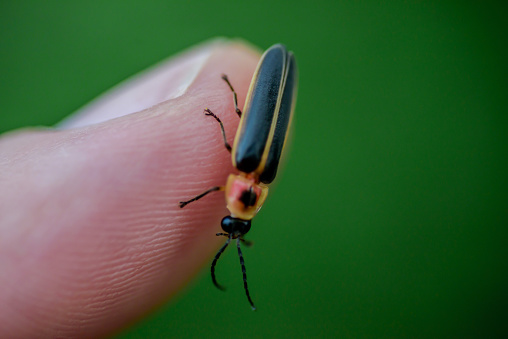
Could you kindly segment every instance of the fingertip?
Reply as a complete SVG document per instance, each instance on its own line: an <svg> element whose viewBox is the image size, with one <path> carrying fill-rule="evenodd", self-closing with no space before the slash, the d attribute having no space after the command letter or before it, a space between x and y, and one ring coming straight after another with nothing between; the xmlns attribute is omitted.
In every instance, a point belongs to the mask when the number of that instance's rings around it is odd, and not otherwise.
<svg viewBox="0 0 508 339"><path fill-rule="evenodd" d="M81 334L103 335L132 321L181 289L213 255L220 241L214 236L226 211L223 196L219 193L182 208L179 203L213 186L222 185L232 170L231 159L225 148L216 122L203 114L203 108L208 107L221 116L228 139L232 142L239 119L234 110L231 91L221 78L221 74L227 74L238 95L239 105L243 104L259 55L238 42L216 44L209 54L199 66L193 68L192 81L178 73L176 78L187 81L184 91L173 83L174 79L168 70L178 64L163 64L165 71L158 73L156 69L119 87L83 110L61 130L48 133L26 132L9 141L7 137L0 141L10 143L17 150L10 161L4 162L15 180L1 183L4 198L10 199L1 203L5 215L10 215L9 227L16 230L11 234L4 233L3 260L18 260L4 282L0 297L5 302L0 317L10 322L4 333L15 333L16 328L24 330L20 333L74 336ZM152 90L172 87L173 95L153 95ZM26 321L38 317L42 320L36 323ZM78 329L71 325L76 323L85 324ZM144 95L151 95L150 100L140 98ZM15 281L23 281L23 286L15 285ZM23 141L32 138L37 144Z"/></svg>

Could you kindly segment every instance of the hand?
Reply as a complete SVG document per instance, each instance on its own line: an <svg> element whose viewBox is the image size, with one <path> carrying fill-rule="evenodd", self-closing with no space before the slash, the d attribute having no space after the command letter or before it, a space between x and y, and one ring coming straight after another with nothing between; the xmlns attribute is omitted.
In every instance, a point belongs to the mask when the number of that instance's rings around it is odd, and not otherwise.
<svg viewBox="0 0 508 339"><path fill-rule="evenodd" d="M116 331L166 301L189 282L207 264L224 239L214 236L220 229L220 219L227 214L223 194L217 192L180 210L178 202L192 197L210 187L223 184L232 169L230 154L226 151L217 123L203 114L204 108L210 107L222 119L230 144L239 120L234 110L232 93L220 76L227 73L243 104L259 55L244 45L225 41L212 41L171 59L128 81L63 122L58 129L27 129L8 133L0 137L0 321L0 337L97 337Z"/></svg>

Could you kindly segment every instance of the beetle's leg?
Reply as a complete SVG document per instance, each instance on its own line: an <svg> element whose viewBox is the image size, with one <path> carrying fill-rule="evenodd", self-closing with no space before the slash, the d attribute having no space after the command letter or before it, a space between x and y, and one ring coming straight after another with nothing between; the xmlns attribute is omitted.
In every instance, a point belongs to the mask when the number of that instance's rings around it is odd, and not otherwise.
<svg viewBox="0 0 508 339"><path fill-rule="evenodd" d="M227 140L223 124L221 120L210 110L208 108L204 110L205 115L210 116L211 116L219 123L224 141L224 144L226 148L230 153L231 151L231 147Z"/></svg>
<svg viewBox="0 0 508 339"><path fill-rule="evenodd" d="M207 190L201 194L187 201L180 201L179 204L180 208L182 208L186 206L186 205L203 197L209 193L215 191L220 191L224 190L224 187L222 186L215 186Z"/></svg>
<svg viewBox="0 0 508 339"><path fill-rule="evenodd" d="M253 242L245 239L244 238L240 238L240 240L245 246L250 247L253 245Z"/></svg>
<svg viewBox="0 0 508 339"><path fill-rule="evenodd" d="M239 115L237 116L241 117L242 113L240 109L238 107L237 95L231 84L228 79L227 75L223 74L222 77L223 80L227 83L233 94L234 103L235 107L235 112Z"/></svg>

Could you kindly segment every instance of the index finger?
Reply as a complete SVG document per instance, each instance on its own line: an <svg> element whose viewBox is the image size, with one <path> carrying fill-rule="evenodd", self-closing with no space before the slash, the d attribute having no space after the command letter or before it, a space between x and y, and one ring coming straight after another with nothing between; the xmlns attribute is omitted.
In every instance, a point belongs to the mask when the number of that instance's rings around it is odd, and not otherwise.
<svg viewBox="0 0 508 339"><path fill-rule="evenodd" d="M221 242L213 235L219 230L220 220L226 213L223 196L217 194L183 209L179 209L178 202L191 197L209 187L223 184L232 169L229 153L225 150L217 123L203 115L203 108L208 107L220 116L228 136L232 139L238 123L230 90L220 78L222 73L228 74L242 105L259 55L240 43L215 42L208 46L207 54L199 58L183 54L161 67L179 68L189 58L201 63L190 81L184 76L172 78L172 72L156 68L126 83L64 124L65 130L32 130L9 134L0 139L1 164L0 171L6 180L0 180L1 199L0 206L0 264L2 268L0 298L0 336L51 337L58 336L71 337L104 335L131 322L177 292L206 264Z"/></svg>

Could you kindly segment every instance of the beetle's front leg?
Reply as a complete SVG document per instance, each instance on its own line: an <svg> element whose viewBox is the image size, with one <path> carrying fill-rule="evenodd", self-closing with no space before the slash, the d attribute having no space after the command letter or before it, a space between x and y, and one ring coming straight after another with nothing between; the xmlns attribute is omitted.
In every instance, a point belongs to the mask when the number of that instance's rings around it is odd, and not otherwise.
<svg viewBox="0 0 508 339"><path fill-rule="evenodd" d="M211 188L193 198L189 200L185 201L180 201L179 204L180 208L182 208L186 206L188 204L192 202L200 199L206 195L211 192L218 191L222 191L224 190L224 186L215 186Z"/></svg>

